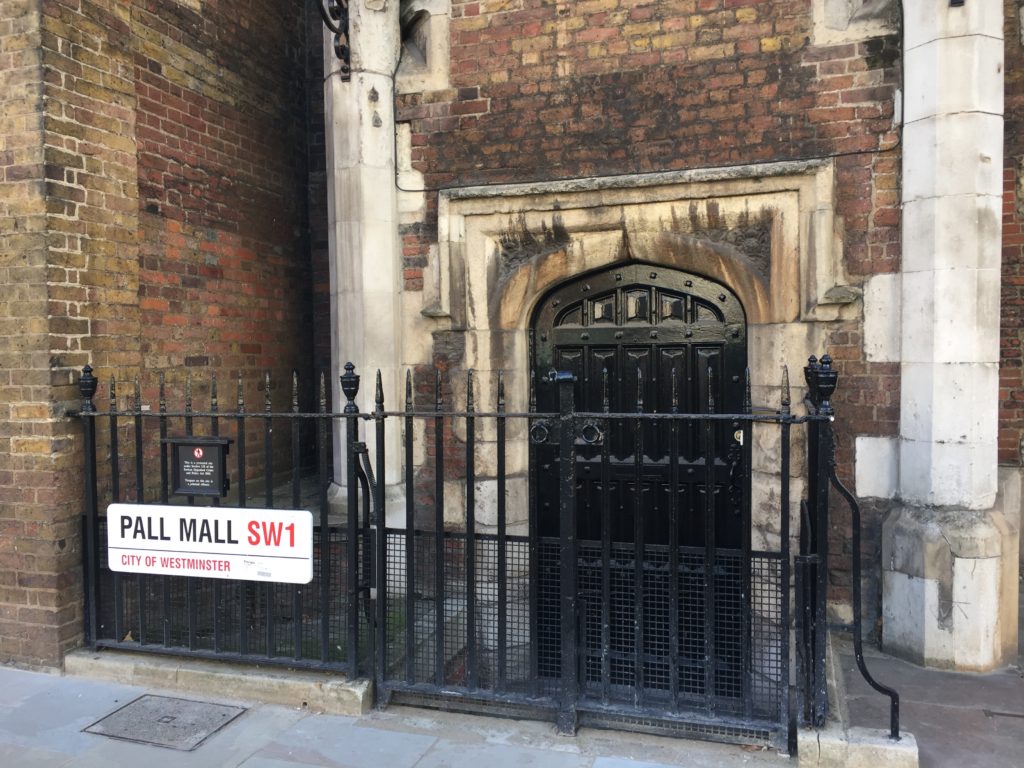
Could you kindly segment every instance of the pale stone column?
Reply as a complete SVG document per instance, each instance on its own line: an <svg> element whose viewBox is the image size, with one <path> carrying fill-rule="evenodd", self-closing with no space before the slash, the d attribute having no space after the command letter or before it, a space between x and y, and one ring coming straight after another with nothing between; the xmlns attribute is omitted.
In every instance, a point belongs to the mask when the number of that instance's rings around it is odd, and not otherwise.
<svg viewBox="0 0 1024 768"><path fill-rule="evenodd" d="M353 0L349 6L349 39L351 50L351 77L346 82L340 74L340 62L333 53L333 37L325 32L325 109L327 149L333 393L335 410L341 410L345 403L338 378L346 361L352 361L361 377L358 405L362 413L373 411L376 370L382 372L386 409L401 409L400 344L401 256L399 244L397 191L395 177L394 75L400 52L399 3L382 0ZM391 491L401 479L401 431L393 421L389 426L386 444L388 472L384 480ZM335 477L344 482L345 428L339 423L334 432ZM373 459L375 447L372 424L364 425L363 433Z"/></svg>
<svg viewBox="0 0 1024 768"><path fill-rule="evenodd" d="M897 495L904 505L892 514L883 528L884 647L923 663L963 669L988 669L1000 664L1016 639L1016 589L1017 539L1012 535L1020 510L1003 509L1006 493L999 497L997 460L999 325L1003 117L1003 74L1002 7L1000 3L968 2L959 8L927 0L906 0L904 26L906 96L903 137L903 247L901 285L901 407Z"/></svg>

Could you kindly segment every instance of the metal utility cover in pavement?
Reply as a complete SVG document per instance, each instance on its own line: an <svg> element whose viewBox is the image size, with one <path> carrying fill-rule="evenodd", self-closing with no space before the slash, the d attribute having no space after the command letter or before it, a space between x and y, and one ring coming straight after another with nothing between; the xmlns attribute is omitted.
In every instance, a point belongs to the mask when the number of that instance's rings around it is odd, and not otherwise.
<svg viewBox="0 0 1024 768"><path fill-rule="evenodd" d="M154 695L144 695L87 727L83 731L129 741L150 744L185 751L194 750L208 737L247 710L243 707L222 705Z"/></svg>

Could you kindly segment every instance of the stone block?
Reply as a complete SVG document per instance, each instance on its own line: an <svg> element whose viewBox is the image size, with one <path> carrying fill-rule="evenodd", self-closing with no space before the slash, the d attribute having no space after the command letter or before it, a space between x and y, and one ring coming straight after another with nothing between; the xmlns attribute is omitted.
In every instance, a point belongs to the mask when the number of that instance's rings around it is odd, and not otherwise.
<svg viewBox="0 0 1024 768"><path fill-rule="evenodd" d="M1002 143L1003 119L1001 115L973 112L923 118L904 126L903 202L939 196L973 194L1001 197L1002 185Z"/></svg>
<svg viewBox="0 0 1024 768"><path fill-rule="evenodd" d="M903 208L903 272L910 272L958 268L994 269L999 267L1002 197L995 195L968 194L924 198L905 201Z"/></svg>
<svg viewBox="0 0 1024 768"><path fill-rule="evenodd" d="M883 524L882 539L883 585L883 646L887 651L921 664L961 670L988 671L1006 662L1008 628L1005 623L1016 618L1007 608L1008 596L1016 598L1017 581L1015 568L1005 568L1004 559L1012 557L1016 566L1016 548L1006 546L1007 541L1013 542L1016 532L999 509L975 510L905 507L896 509Z"/></svg>
<svg viewBox="0 0 1024 768"><path fill-rule="evenodd" d="M998 3L966 3L960 7L950 7L937 11L935 5L927 0L913 0L904 4L903 16L904 45L907 50L941 38L959 37L969 35L979 35L990 39L993 44L1002 42L1003 36L1003 15L1002 6Z"/></svg>
<svg viewBox="0 0 1024 768"><path fill-rule="evenodd" d="M946 444L928 441L900 439L900 495L905 501L937 506L955 506L974 509L983 509L991 506L995 501L997 472L996 459L997 451L996 442Z"/></svg>
<svg viewBox="0 0 1024 768"><path fill-rule="evenodd" d="M902 366L900 433L906 439L918 441L934 441L942 443L963 443L992 442L996 436L997 412L998 372L994 364L907 363Z"/></svg>
<svg viewBox="0 0 1024 768"><path fill-rule="evenodd" d="M883 274L870 277L864 284L864 322L863 341L866 360L872 362L898 362L900 358L900 348L901 280L899 275L891 274Z"/></svg>
<svg viewBox="0 0 1024 768"><path fill-rule="evenodd" d="M856 495L860 497L894 498L899 488L899 460L898 439L891 437L856 436Z"/></svg>
<svg viewBox="0 0 1024 768"><path fill-rule="evenodd" d="M970 35L936 39L907 49L905 55L906 74L905 89L905 121L909 123L932 116L976 111L994 114L1003 114L1003 79L1002 74L1003 54L1001 46L993 45L991 39L981 35Z"/></svg>

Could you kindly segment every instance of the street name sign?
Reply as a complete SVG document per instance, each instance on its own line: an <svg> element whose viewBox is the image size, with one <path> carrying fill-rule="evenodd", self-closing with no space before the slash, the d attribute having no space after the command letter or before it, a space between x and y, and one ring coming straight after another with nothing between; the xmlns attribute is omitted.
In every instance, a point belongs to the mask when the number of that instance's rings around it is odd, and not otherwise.
<svg viewBox="0 0 1024 768"><path fill-rule="evenodd" d="M107 512L108 563L111 570L126 573L207 577L227 579L302 584L311 582L313 574L313 524L311 511L303 510L151 505L114 503L109 506Z"/></svg>

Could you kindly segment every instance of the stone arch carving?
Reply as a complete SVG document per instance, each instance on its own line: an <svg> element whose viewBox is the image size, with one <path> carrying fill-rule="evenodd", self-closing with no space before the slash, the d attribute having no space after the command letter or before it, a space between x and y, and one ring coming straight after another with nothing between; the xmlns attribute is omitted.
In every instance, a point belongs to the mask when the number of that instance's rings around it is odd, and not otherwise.
<svg viewBox="0 0 1024 768"><path fill-rule="evenodd" d="M637 262L667 267L709 278L727 287L735 293L745 309L749 323L769 322L770 296L768 287L764 279L735 248L696 236L677 232L635 233L623 232L619 251L606 259L586 260L574 258L572 246L541 254L529 261L520 264L503 279L496 282L489 303L492 328L503 330L525 330L536 304L544 294L563 281L581 273L600 269L619 263L625 264Z"/></svg>

